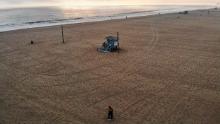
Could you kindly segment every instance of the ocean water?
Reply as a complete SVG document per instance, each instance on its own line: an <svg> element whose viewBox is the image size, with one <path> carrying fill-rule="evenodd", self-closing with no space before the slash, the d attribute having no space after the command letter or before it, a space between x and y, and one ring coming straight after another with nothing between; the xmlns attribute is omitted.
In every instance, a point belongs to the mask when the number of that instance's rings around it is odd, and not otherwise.
<svg viewBox="0 0 220 124"><path fill-rule="evenodd" d="M186 10L193 10L213 8L213 6L180 6L160 5L150 5L146 6L114 6L92 7L78 7L70 9L65 9L57 7L50 7L28 8L6 9L0 9L0 32L8 31L13 30L40 27L58 25L69 24L89 22L109 20L116 19L122 19L128 17L128 18L135 17L143 16L152 15L160 13L161 14L178 12Z"/></svg>

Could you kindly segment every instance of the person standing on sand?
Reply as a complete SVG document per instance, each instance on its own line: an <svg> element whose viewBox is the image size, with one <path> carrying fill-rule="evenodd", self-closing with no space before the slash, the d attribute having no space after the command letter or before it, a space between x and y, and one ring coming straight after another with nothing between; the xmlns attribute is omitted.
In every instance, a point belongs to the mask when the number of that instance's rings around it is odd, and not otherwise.
<svg viewBox="0 0 220 124"><path fill-rule="evenodd" d="M31 45L34 44L34 41L31 40L30 44L31 42Z"/></svg>
<svg viewBox="0 0 220 124"><path fill-rule="evenodd" d="M112 120L113 118L113 108L110 106L109 105L108 112L108 120Z"/></svg>

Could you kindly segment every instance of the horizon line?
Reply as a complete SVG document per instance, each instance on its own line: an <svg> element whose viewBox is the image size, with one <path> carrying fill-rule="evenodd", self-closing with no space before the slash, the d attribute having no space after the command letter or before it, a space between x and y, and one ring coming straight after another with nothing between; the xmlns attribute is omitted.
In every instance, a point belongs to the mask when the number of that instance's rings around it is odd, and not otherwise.
<svg viewBox="0 0 220 124"><path fill-rule="evenodd" d="M158 6L156 5L165 6L170 6L168 5L176 6L174 5L179 6L211 6L215 7L214 6L218 7L218 4L211 4L211 3L209 4L205 3L207 4L203 3L205 4L199 3L201 4L195 3L180 3L182 4L178 3L179 4L175 3L153 3L149 4L141 4L137 5L139 4L135 5L129 4L113 5L106 5L108 4L104 5L78 5L72 6L72 8L76 7L74 8L82 7L80 8L86 7L84 8L89 7L103 7L101 6L105 7L118 6ZM56 5L41 5L31 6L27 6L23 5L25 6L9 7L4 7L0 8L0 10L5 9L3 10L11 9L15 9L36 8L51 7L55 7L62 8L62 6Z"/></svg>

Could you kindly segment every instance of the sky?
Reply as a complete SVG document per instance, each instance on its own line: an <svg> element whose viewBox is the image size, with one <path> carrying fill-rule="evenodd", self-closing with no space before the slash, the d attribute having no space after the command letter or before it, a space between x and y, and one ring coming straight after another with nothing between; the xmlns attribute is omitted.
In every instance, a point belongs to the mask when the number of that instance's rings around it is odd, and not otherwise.
<svg viewBox="0 0 220 124"><path fill-rule="evenodd" d="M113 5L141 5L158 4L176 4L181 5L179 4L184 4L191 5L189 4L196 5L215 5L218 3L220 3L220 0L0 0L0 8L9 8L26 7L45 6L58 6L66 8L81 6L94 6Z"/></svg>

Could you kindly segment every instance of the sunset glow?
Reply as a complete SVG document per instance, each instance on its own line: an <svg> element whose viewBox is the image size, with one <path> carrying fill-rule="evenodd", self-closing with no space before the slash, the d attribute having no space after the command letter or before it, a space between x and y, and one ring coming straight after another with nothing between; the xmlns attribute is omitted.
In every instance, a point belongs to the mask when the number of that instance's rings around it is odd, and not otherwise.
<svg viewBox="0 0 220 124"><path fill-rule="evenodd" d="M0 2L1 6L0 8L20 7L24 7L43 6L58 6L64 8L80 7L97 6L105 6L124 5L150 5L154 4L165 5L169 4L184 5L218 5L216 4L220 1L218 0L185 0L181 1L177 0L134 0L136 1L132 0L1 0Z"/></svg>

